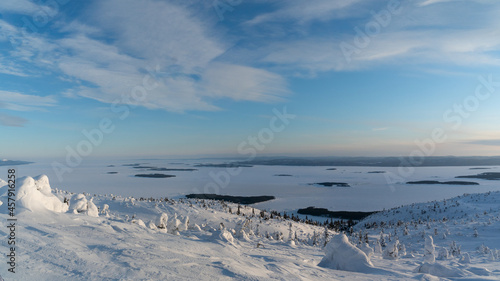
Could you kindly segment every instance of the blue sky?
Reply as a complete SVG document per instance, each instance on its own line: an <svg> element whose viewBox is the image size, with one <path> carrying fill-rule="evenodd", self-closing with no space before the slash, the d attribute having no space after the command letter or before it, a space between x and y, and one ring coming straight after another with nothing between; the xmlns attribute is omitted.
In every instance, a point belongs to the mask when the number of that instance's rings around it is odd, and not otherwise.
<svg viewBox="0 0 500 281"><path fill-rule="evenodd" d="M113 0L86 1L66 0L43 1L3 0L0 4L0 106L1 157L15 159L46 157L62 157L88 139L82 131L95 132L103 120L109 121L113 129L92 146L88 157L137 156L241 156L237 147L268 128L276 110L296 115L282 131L276 132L257 153L261 155L368 156L409 155L418 147L415 142L431 139L434 129L443 130L446 141L433 142L436 148L431 155L500 155L500 149L500 16L500 3L495 0L456 1L452 0L375 1L371 0L252 1L226 0L207 1Z"/></svg>

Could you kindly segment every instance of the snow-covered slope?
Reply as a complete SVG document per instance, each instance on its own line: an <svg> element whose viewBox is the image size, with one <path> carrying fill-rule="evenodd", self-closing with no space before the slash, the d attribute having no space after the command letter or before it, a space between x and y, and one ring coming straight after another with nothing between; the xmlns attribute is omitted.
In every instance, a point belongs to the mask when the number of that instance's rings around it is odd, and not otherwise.
<svg viewBox="0 0 500 281"><path fill-rule="evenodd" d="M262 214L259 210L218 201L156 198L126 198L114 195L74 194L51 188L47 177L41 176L34 179L28 178L18 180L18 198L16 238L16 273L9 273L6 261L0 263L0 274L7 280L265 280L434 280L432 275L450 278L498 280L500 275L497 253L486 249L500 248L496 236L500 229L499 214L493 207L500 197L498 193L469 196L448 200L446 212L436 211L436 219L446 213L447 221L427 222L427 214L417 213L425 204L404 207L371 216L364 223L379 221L405 221L384 228L387 247L374 251L376 239L380 237L380 227L367 229L357 226L349 238L352 244L340 234L328 231L329 244L325 247L325 228L281 219L269 219L269 213ZM424 262L424 242L422 231L432 235L436 227L439 234L447 232L447 238L442 240L438 234L432 242L437 245L436 252L453 241L462 246L460 255L431 263ZM407 255L393 252L395 241L393 231L398 231L399 240L406 248ZM10 247L7 242L8 230L4 227L0 232L3 239L0 243L0 251L7 254ZM359 243L360 252L353 246L366 232L370 244ZM403 235L405 223L410 223L414 213L413 220L421 220L416 229L413 224L407 228L408 235ZM1 206L0 217L5 223L9 217L6 207ZM6 186L0 188L0 201L7 202ZM465 251L472 262L466 264ZM462 210L468 213L467 218L461 214ZM474 248L483 244L479 252ZM389 243L388 232L392 237ZM474 238L474 226L477 232ZM352 258L354 252L358 258Z"/></svg>

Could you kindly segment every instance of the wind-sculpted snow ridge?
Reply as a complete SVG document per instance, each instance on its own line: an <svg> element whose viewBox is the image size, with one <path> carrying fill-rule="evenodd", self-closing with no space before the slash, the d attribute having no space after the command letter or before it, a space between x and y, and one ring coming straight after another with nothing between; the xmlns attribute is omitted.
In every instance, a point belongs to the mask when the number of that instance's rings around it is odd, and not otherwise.
<svg viewBox="0 0 500 281"><path fill-rule="evenodd" d="M125 197L109 194L103 195L75 194L51 188L47 176L18 180L17 239L18 264L15 276L7 272L7 262L0 262L0 275L7 280L400 280L500 280L498 231L500 226L497 210L485 212L488 204L498 199L494 193L448 200L450 208L455 200L467 211L477 209L464 218L431 221L423 214L416 216L417 223L388 224L366 229L359 226L344 235L323 227L292 221L254 208L221 201L194 199L142 198ZM434 263L426 262L426 252L432 252L437 257ZM0 242L0 253L7 253L9 244L5 240ZM9 217L3 205L0 209L0 220L6 221ZM375 218L388 219L394 210L390 211ZM424 243L426 235L432 235L433 242ZM0 188L0 195L6 192L6 186ZM5 194L0 200L6 202ZM0 233L7 235L4 228Z"/></svg>

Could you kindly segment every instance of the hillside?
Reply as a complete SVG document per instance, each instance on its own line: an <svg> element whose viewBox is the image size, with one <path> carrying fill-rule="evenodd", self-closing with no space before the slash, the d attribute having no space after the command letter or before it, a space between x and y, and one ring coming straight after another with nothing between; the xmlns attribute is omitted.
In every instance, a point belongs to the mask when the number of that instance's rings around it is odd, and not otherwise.
<svg viewBox="0 0 500 281"><path fill-rule="evenodd" d="M16 199L16 273L7 272L10 265L5 262L0 263L0 274L7 280L269 280L438 280L428 274L464 280L499 280L500 270L496 249L500 248L497 236L500 230L499 211L494 206L500 198L500 193L469 195L440 202L405 206L372 215L354 228L348 242L329 229L327 240L332 240L325 249L325 228L283 219L250 207L219 201L192 199L136 198L107 194L74 194L51 187L46 176L18 179ZM428 234L433 235L435 244L439 247L448 247L454 241L461 246L461 254L430 264L424 263L424 237ZM367 245L358 245L363 252L353 246L367 233L371 249L380 237L381 228L387 245L383 250L390 249L396 235L408 254L400 254L391 259L376 250L372 255ZM7 210L7 185L1 188L1 218L5 223L9 217ZM6 227L0 231L3 238L0 248L2 253L10 253L7 231ZM380 228L380 221L387 222L385 227ZM406 223L409 235L403 235ZM348 257L348 264L338 263ZM470 264L464 257L466 253L470 258ZM434 236L434 228L439 234Z"/></svg>

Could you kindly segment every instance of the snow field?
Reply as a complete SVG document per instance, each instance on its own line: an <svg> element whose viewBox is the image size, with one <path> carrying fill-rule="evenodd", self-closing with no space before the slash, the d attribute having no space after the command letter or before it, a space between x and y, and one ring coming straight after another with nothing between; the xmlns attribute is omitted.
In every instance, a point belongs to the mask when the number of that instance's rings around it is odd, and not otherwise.
<svg viewBox="0 0 500 281"><path fill-rule="evenodd" d="M178 199L121 197L116 195L77 194L50 188L47 176L19 179L18 198L18 270L14 280L295 280L500 280L499 249L500 213L496 207L500 199L500 192L468 195L437 202L414 204L377 213L367 218L345 235L328 231L328 239L324 239L325 228L286 220L260 218L260 210L242 205L237 216L238 205L219 201ZM0 242L1 252L6 252L8 246L5 239ZM0 273L6 278L6 263L0 263ZM3 208L0 215L4 222L7 218L7 213ZM2 236L7 236L6 230L0 230ZM367 238L369 243L359 242ZM5 193L0 200L5 202Z"/></svg>

